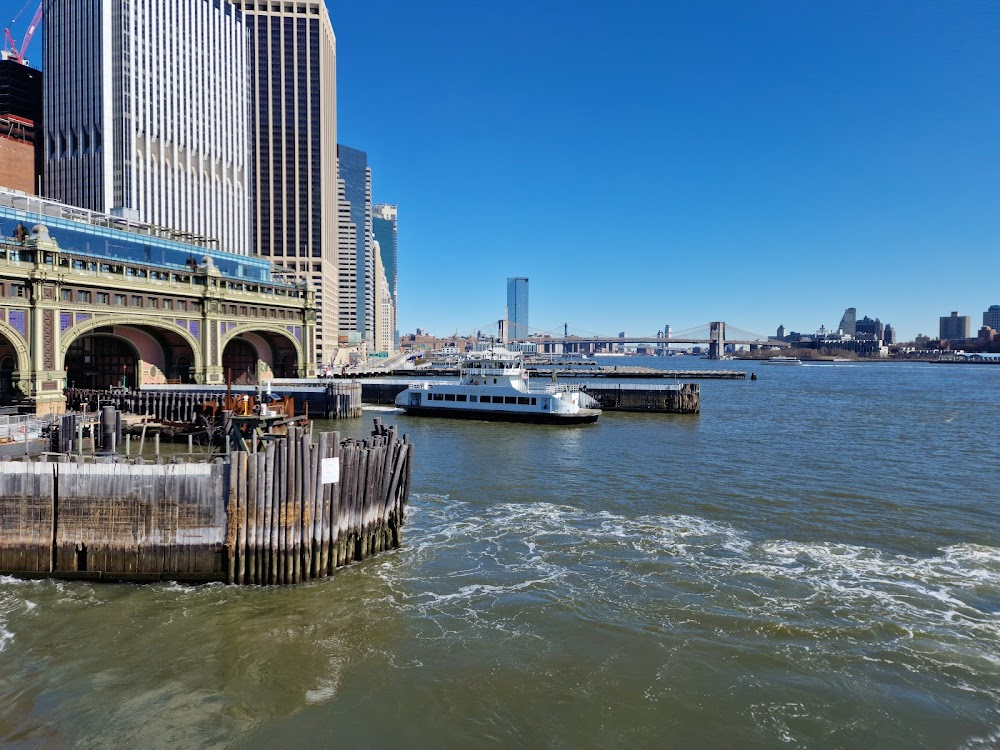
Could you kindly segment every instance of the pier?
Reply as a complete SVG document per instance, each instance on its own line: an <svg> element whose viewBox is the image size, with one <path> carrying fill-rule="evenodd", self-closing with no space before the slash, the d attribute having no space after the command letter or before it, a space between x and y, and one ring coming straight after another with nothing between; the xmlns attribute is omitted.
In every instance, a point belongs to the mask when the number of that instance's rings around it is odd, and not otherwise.
<svg viewBox="0 0 1000 750"><path fill-rule="evenodd" d="M264 441L253 440L250 451L231 450L209 461L192 456L150 462L105 452L95 456L78 453L43 454L38 460L0 458L0 575L145 582L165 580L260 585L292 584L331 575L337 568L399 546L411 482L413 445L376 419L372 435L363 441L341 440L336 432L313 435L310 428L289 427L286 435L269 435ZM114 429L100 430L113 442Z"/></svg>

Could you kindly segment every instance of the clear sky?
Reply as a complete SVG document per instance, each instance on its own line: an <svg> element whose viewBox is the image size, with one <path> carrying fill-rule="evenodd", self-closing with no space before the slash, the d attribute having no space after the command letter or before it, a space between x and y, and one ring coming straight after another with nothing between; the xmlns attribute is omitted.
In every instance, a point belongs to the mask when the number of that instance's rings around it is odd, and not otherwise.
<svg viewBox="0 0 1000 750"><path fill-rule="evenodd" d="M668 2L511 0L493 3L387 0L378 3L330 2L338 42L339 141L369 152L375 200L399 203L399 330L422 327L440 335L483 327L503 315L507 276L529 276L531 328L651 334L668 322L677 330L718 319L753 332L772 333L779 324L803 332L837 325L846 306L893 324L904 338L937 333L938 317L954 310L970 315L975 332L988 305L1000 303L1000 4L992 1Z"/></svg>
<svg viewBox="0 0 1000 750"><path fill-rule="evenodd" d="M1000 7L998 0L677 1L510 0L487 3L451 0L383 0L328 2L338 41L338 140L368 153L375 201L399 203L399 330L409 333L419 326L439 335L485 328L503 315L507 276L530 277L530 327L550 331L652 334L666 323L681 331L716 319L756 333L772 334L779 324L803 332L837 325L846 306L893 324L903 338L937 333L938 318L954 310L971 316L975 332L988 305L1000 303ZM33 0L14 26L19 39L35 7ZM8 19L25 0L0 0ZM28 58L41 62L41 39L36 36Z"/></svg>

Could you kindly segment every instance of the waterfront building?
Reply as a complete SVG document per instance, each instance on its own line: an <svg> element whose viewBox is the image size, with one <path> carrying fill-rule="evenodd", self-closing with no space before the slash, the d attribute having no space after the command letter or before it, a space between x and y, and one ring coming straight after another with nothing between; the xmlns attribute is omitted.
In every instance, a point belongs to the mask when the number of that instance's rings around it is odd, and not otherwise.
<svg viewBox="0 0 1000 750"><path fill-rule="evenodd" d="M897 339L895 331L890 324L886 323L884 327L882 339L883 343L888 346L897 343Z"/></svg>
<svg viewBox="0 0 1000 750"><path fill-rule="evenodd" d="M776 338L780 340L784 340L786 332L784 325L779 325L776 332Z"/></svg>
<svg viewBox="0 0 1000 750"><path fill-rule="evenodd" d="M852 335L856 334L856 308L851 307L846 309L838 327L839 330L845 334Z"/></svg>
<svg viewBox="0 0 1000 750"><path fill-rule="evenodd" d="M515 340L528 338L529 333L529 291L528 287L529 279L525 277L508 277L507 282L507 319L509 323L510 338Z"/></svg>
<svg viewBox="0 0 1000 750"><path fill-rule="evenodd" d="M343 199L346 203L351 225L355 228L353 248L341 240L340 249L341 264L352 263L353 271L340 277L341 315L341 331L356 331L361 341L374 345L374 261L373 252L374 242L372 218L372 177L365 152L337 143L339 179L343 181ZM345 328L345 323L353 321L354 328Z"/></svg>
<svg viewBox="0 0 1000 750"><path fill-rule="evenodd" d="M325 1L319 0L298 0L294 3L261 3L234 0L242 8L249 37L250 117L250 138L252 169L252 252L275 263L297 280L311 282L317 297L316 358L327 365L337 353L339 328L337 180L336 147L336 39Z"/></svg>
<svg viewBox="0 0 1000 750"><path fill-rule="evenodd" d="M991 305L983 314L983 326L986 326L995 330L1000 330L1000 305Z"/></svg>
<svg viewBox="0 0 1000 750"><path fill-rule="evenodd" d="M374 239L379 245L393 307L393 317L397 318L398 304L398 235L397 206L393 204L383 204L373 206L373 229ZM393 329L393 336L394 346L398 347L399 339L399 329Z"/></svg>
<svg viewBox="0 0 1000 750"><path fill-rule="evenodd" d="M44 150L42 144L42 72L9 58L0 60L0 160L4 166L0 173L0 186L36 195L39 191L39 183L43 168Z"/></svg>
<svg viewBox="0 0 1000 750"><path fill-rule="evenodd" d="M45 195L68 204L109 214L129 222L139 222L213 240L219 249L245 254L250 253L249 85L247 71L247 29L242 11L228 2L193 0L179 4L168 0L77 2L73 0L46 0L45 12L43 101L44 105Z"/></svg>
<svg viewBox="0 0 1000 750"><path fill-rule="evenodd" d="M957 311L952 311L949 317L940 317L939 332L939 338L943 340L954 341L968 339L970 336L971 327L970 316L959 316Z"/></svg>
<svg viewBox="0 0 1000 750"><path fill-rule="evenodd" d="M228 375L241 382L257 382L283 376L315 376L315 295L308 285L290 283L272 275L271 262L188 242L155 227L116 224L105 215L0 188L0 401L30 400L38 413L58 413L64 409L64 386L103 388L181 382L224 384Z"/></svg>

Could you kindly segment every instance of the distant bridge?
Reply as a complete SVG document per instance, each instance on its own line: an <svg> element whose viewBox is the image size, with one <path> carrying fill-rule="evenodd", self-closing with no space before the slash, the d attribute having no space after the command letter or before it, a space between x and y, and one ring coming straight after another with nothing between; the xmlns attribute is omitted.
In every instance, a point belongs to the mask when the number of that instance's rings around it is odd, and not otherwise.
<svg viewBox="0 0 1000 750"><path fill-rule="evenodd" d="M788 347L789 343L729 326L720 320L676 332L671 332L669 336L614 336L592 335L555 337L549 336L531 336L524 340L536 344L542 353L593 353L594 349L616 345L653 345L665 347L672 344L708 344L710 357L717 357L724 353L726 344L738 345Z"/></svg>

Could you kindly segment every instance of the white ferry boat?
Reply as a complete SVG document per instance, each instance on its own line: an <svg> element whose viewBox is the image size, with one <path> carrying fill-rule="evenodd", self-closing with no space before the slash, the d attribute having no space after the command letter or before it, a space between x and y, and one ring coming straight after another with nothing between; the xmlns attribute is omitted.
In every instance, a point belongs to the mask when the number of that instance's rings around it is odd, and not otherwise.
<svg viewBox="0 0 1000 750"><path fill-rule="evenodd" d="M799 359L794 357L780 356L774 356L764 361L764 364L781 365L802 365L802 361Z"/></svg>
<svg viewBox="0 0 1000 750"><path fill-rule="evenodd" d="M434 382L414 383L395 397L395 404L409 414L485 420L525 422L552 424L574 424L595 422L601 414L598 402L575 385L551 383L541 387L530 387L520 354L495 347L486 351L473 353L459 365L459 382Z"/></svg>

